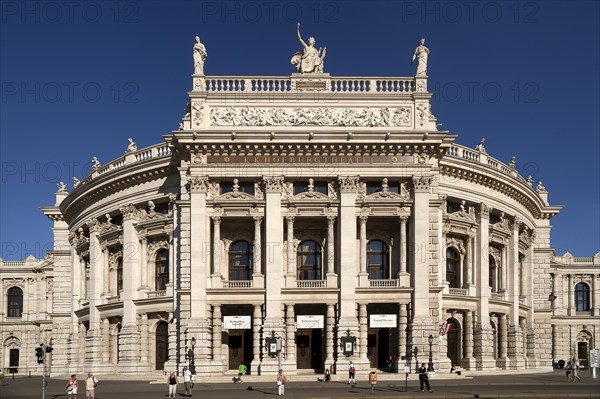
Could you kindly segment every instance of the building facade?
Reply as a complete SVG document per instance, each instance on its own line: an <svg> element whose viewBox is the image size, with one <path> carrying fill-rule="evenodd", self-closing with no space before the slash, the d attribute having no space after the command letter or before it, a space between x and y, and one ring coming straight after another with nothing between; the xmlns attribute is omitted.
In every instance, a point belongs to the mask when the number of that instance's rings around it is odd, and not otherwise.
<svg viewBox="0 0 600 399"><path fill-rule="evenodd" d="M298 73L283 77L233 76L208 77L202 74L206 53L200 40L187 110L178 128L156 145L139 150L131 138L124 156L102 166L95 160L93 173L76 183L70 192L60 183L54 205L41 208L53 223L54 249L43 259L0 263L0 362L3 367L42 373L33 353L41 341L55 348L47 363L53 375L93 370L97 373L145 373L192 364L197 375L221 375L245 362L252 374L276 371L279 360L288 374L330 367L344 368L351 360L362 370L387 367L389 357L425 362L431 349L436 368L447 371L452 366L473 370L549 368L556 362L598 346L600 252L592 258L556 257L550 245L550 220L561 208L549 204L547 189L518 174L514 160L506 164L488 155L482 141L474 150L455 143L457 137L440 129L431 110L423 42L416 52L419 64L416 77L333 77L322 71L323 64L297 54ZM271 357L266 344L272 336L281 338L281 358Z"/></svg>

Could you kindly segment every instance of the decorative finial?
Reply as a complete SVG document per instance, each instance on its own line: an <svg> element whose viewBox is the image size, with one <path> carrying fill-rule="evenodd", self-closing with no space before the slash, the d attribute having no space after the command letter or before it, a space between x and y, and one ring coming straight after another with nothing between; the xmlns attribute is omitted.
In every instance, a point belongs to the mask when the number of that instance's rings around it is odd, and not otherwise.
<svg viewBox="0 0 600 399"><path fill-rule="evenodd" d="M67 185L62 181L61 180L58 184L57 182L58 189L57 193L62 193L60 194L68 193Z"/></svg>

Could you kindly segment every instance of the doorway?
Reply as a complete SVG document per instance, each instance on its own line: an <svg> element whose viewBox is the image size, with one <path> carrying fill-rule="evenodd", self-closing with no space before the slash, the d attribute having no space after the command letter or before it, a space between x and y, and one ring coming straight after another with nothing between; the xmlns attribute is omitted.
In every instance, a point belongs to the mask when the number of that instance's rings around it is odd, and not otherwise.
<svg viewBox="0 0 600 399"><path fill-rule="evenodd" d="M237 370L242 362L246 366L248 370L247 372L250 373L251 363L253 359L252 330L248 329L240 330L230 330L227 340L228 346L228 352L229 370Z"/></svg>
<svg viewBox="0 0 600 399"><path fill-rule="evenodd" d="M588 343L586 342L578 342L577 345L577 358L579 359L580 365L585 367L586 370L589 366L588 355Z"/></svg>
<svg viewBox="0 0 600 399"><path fill-rule="evenodd" d="M459 366L461 363L462 354L461 345L461 331L457 321L451 318L447 320L449 328L447 335L447 357L450 359L453 366Z"/></svg>
<svg viewBox="0 0 600 399"><path fill-rule="evenodd" d="M161 322L157 324L156 333L155 356L155 370L164 370L164 365L168 358L168 324L165 322Z"/></svg>
<svg viewBox="0 0 600 399"><path fill-rule="evenodd" d="M370 367L382 370L388 370L389 366L388 359L391 354L390 349L390 328L380 328L378 329L368 329L367 346L367 356L370 361Z"/></svg>
<svg viewBox="0 0 600 399"><path fill-rule="evenodd" d="M308 330L298 330L296 334L297 369L312 369L316 372L322 372L323 364L323 336L322 338L323 330L321 329L312 329Z"/></svg>

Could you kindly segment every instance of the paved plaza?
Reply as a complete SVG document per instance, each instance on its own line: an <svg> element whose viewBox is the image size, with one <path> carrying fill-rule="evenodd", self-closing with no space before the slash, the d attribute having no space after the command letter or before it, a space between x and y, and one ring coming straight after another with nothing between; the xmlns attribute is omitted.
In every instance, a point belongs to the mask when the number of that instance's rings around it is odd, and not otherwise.
<svg viewBox="0 0 600 399"><path fill-rule="evenodd" d="M405 392L405 380L383 380L372 391L367 381L359 381L354 387L340 381L327 383L302 381L298 382L290 381L286 387L286 398L390 398L394 397L407 398L417 397L446 398L598 398L600 394L600 380L591 378L587 373L582 373L582 383L568 383L562 370L549 373L505 375L482 375L462 378L430 380L434 393L420 393L418 381L412 379L408 381L408 391ZM278 393L274 377L272 382L253 382L249 375L245 384L221 383L196 383L191 397L200 398L221 398L252 399L273 397ZM167 397L166 377L165 384L150 383L146 381L120 380L102 380L98 385L96 399L139 399ZM26 378L22 377L12 379L8 376L0 386L0 399L37 399L41 397L41 377ZM63 380L50 379L46 391L46 398L51 399L66 398ZM183 398L183 384L179 384L177 397ZM80 390L78 397L85 398L85 393Z"/></svg>

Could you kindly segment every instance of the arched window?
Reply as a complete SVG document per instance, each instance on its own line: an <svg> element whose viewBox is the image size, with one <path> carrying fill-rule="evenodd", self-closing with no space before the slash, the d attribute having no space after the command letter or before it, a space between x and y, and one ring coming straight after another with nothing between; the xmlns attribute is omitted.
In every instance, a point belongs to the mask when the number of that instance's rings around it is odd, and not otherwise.
<svg viewBox="0 0 600 399"><path fill-rule="evenodd" d="M304 241L299 244L297 253L298 271L298 280L322 280L322 253L320 245L314 241Z"/></svg>
<svg viewBox="0 0 600 399"><path fill-rule="evenodd" d="M155 260L155 289L158 291L165 290L167 285L169 281L169 251L166 249L162 249L157 252Z"/></svg>
<svg viewBox="0 0 600 399"><path fill-rule="evenodd" d="M118 296L123 289L123 260L124 259L120 258L117 261L117 270L116 268L117 274L117 291L116 295Z"/></svg>
<svg viewBox="0 0 600 399"><path fill-rule="evenodd" d="M231 244L229 248L229 281L237 281L252 280L253 268L253 247L248 241L236 241Z"/></svg>
<svg viewBox="0 0 600 399"><path fill-rule="evenodd" d="M449 287L454 288L460 288L460 256L457 250L453 248L449 247L446 250L446 279L449 283Z"/></svg>
<svg viewBox="0 0 600 399"><path fill-rule="evenodd" d="M585 283L581 282L575 285L575 303L576 311L590 311L590 291L589 286Z"/></svg>
<svg viewBox="0 0 600 399"><path fill-rule="evenodd" d="M489 286L491 287L491 291L493 292L497 292L497 269L496 262L494 257L490 255L489 258Z"/></svg>
<svg viewBox="0 0 600 399"><path fill-rule="evenodd" d="M7 294L8 304L8 309L7 316L10 317L21 318L23 311L23 292L21 288L17 287L13 287L8 290Z"/></svg>
<svg viewBox="0 0 600 399"><path fill-rule="evenodd" d="M389 247L383 241L377 240L372 240L367 243L367 267L369 275L369 279L373 280L382 279L390 279L389 264Z"/></svg>

